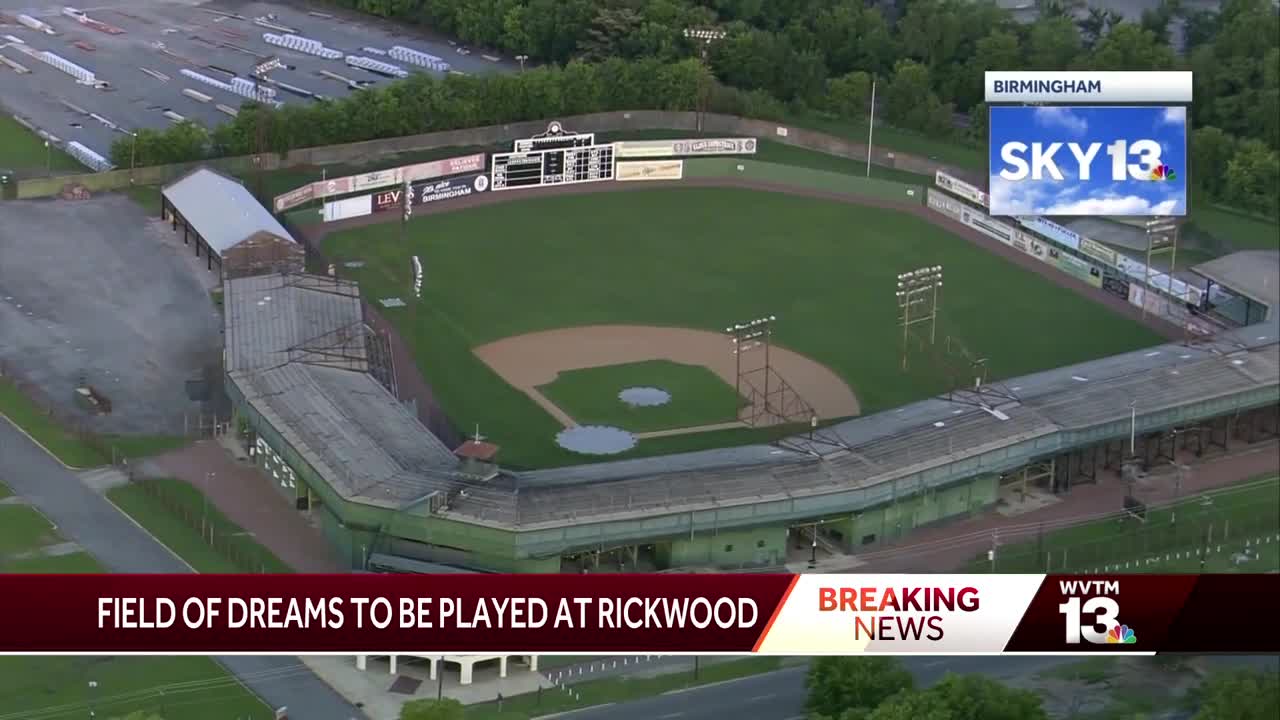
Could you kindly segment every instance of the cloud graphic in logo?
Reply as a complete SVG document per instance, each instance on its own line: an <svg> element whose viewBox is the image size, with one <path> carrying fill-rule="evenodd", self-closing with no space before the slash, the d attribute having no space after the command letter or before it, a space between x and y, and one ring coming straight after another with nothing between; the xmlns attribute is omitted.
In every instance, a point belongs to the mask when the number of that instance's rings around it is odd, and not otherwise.
<svg viewBox="0 0 1280 720"><path fill-rule="evenodd" d="M1125 625L1115 625L1108 633L1106 639L1107 644L1132 644L1136 643L1136 636L1132 629Z"/></svg>
<svg viewBox="0 0 1280 720"><path fill-rule="evenodd" d="M1171 125L1181 125L1186 123L1186 108L1183 106L1170 106L1165 109L1162 115L1162 122Z"/></svg>
<svg viewBox="0 0 1280 720"><path fill-rule="evenodd" d="M1089 126L1087 120L1073 113L1068 108L1048 106L1042 106L1035 109L1034 115L1037 122L1045 127L1056 127L1075 134L1082 134L1087 132Z"/></svg>

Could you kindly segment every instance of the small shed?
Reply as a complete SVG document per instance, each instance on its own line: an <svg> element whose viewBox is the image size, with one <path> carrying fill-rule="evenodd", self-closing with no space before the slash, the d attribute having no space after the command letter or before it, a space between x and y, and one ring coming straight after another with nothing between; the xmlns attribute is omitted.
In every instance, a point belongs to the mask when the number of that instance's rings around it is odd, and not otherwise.
<svg viewBox="0 0 1280 720"><path fill-rule="evenodd" d="M1249 326L1275 317L1280 303L1280 250L1248 250L1233 253L1192 267L1190 271L1206 280L1204 290L1209 312L1236 325Z"/></svg>
<svg viewBox="0 0 1280 720"><path fill-rule="evenodd" d="M305 260L305 248L297 242L281 224L239 181L207 167L200 167L165 187L161 199L161 217L171 222L175 232L181 227L185 244L193 244L196 257L205 256L208 269L219 271L224 278L242 277L265 274L302 272Z"/></svg>

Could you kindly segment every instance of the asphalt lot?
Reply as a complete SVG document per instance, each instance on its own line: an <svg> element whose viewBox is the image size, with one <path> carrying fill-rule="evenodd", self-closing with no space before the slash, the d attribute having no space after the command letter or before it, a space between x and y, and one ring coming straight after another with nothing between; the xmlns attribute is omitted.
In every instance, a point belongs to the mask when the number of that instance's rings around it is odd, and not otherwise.
<svg viewBox="0 0 1280 720"><path fill-rule="evenodd" d="M330 60L269 45L263 38L263 33L284 34L281 29L258 26L254 19L275 15L274 23L337 50L395 64L409 71L416 68L360 49L368 47L384 50L402 44L442 58L458 71L472 74L512 69L512 63L486 60L481 49L464 56L445 39L426 36L376 19L326 8L314 11L281 3L173 0L125 0L80 8L92 19L125 31L112 35L62 15L62 3L33 8L34 0L0 0L0 38L0 54L29 68L30 74L20 74L0 65L0 101L6 112L19 115L62 141L77 141L106 157L112 142L139 128L164 128L173 122L163 114L169 111L211 128L230 118L215 107L218 103L237 109L246 98L181 75L185 68L227 83L232 73L246 78L260 59L274 55L289 67L270 72L271 79L334 99L356 92L343 82L318 75L322 69L379 87L393 79L347 66L343 59ZM79 84L69 75L23 52L23 46L34 51L49 51L88 70L112 87L108 91ZM59 33L54 36L16 23L17 14L29 14ZM315 101L278 89L276 99L288 103L307 103ZM206 103L182 94L185 88L213 97ZM143 71L143 67L168 77L167 82ZM74 45L78 42L92 46L92 51ZM23 41L15 44L6 35Z"/></svg>
<svg viewBox="0 0 1280 720"><path fill-rule="evenodd" d="M143 210L124 195L113 194L82 201L13 201L4 203L0 231L0 360L19 378L38 387L41 400L93 431L117 433L171 433L183 427L184 414L198 412L201 406L188 398L186 381L197 379L220 360L221 322L207 291L214 278L164 223L146 218ZM111 401L112 413L94 416L77 407L73 391L82 377Z"/></svg>

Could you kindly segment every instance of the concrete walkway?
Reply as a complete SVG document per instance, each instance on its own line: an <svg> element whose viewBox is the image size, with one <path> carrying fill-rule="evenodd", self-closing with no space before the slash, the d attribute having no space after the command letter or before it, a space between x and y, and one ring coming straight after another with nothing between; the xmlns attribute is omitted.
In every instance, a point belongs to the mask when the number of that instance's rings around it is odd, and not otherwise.
<svg viewBox="0 0 1280 720"><path fill-rule="evenodd" d="M83 484L77 476L47 453L6 418L0 415L0 476L15 493L24 497L54 523L60 535L83 548L113 572L179 574L193 572L185 563L98 493ZM214 658L269 705L275 708L287 706L292 717L310 720L351 720L363 717L362 713L307 669L297 658L284 656L260 657L235 656Z"/></svg>

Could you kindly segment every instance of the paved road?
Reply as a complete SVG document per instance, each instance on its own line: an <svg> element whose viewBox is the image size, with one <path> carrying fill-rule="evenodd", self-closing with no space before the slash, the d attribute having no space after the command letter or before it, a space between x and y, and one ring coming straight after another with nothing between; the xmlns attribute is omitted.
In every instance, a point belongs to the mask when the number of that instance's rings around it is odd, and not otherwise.
<svg viewBox="0 0 1280 720"><path fill-rule="evenodd" d="M620 704L576 711L566 715L566 720L722 720L727 717L749 717L755 720L799 720L804 717L805 688L803 683L807 666L795 666L773 672ZM937 682L948 672L981 673L997 678L1006 678L1038 672L1056 665L1078 662L1078 657L991 657L939 657L906 658L903 664L912 671L918 685L927 686Z"/></svg>
<svg viewBox="0 0 1280 720"><path fill-rule="evenodd" d="M126 573L187 573L192 571L168 550L36 445L0 415L0 479L48 517L64 537L79 544L112 571ZM273 707L288 706L291 716L313 720L350 720L364 715L308 670L296 657L220 657L214 658Z"/></svg>

